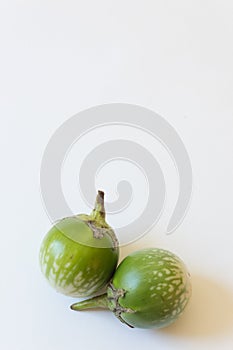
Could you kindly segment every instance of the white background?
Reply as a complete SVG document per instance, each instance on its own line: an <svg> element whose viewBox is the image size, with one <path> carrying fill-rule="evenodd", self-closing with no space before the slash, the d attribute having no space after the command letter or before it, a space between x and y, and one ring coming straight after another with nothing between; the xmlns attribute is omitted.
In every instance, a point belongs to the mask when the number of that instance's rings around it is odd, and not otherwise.
<svg viewBox="0 0 233 350"><path fill-rule="evenodd" d="M0 348L5 350L54 349L59 350L93 348L97 350L127 348L142 349L233 349L233 256L232 252L233 236L232 209L233 185L233 164L232 160L233 134L233 2L224 0L165 0L142 1L132 0L38 1L2 1L0 5L0 106L1 126L0 130L1 174L0 190L1 210L1 237L0 264L1 268L0 311ZM188 150L193 167L194 187L192 202L185 220L175 233L169 236L164 233L172 208L178 184L175 171L167 158L158 150L163 163L168 188L166 209L157 226L141 240L122 249L121 258L134 249L152 246L157 246L169 249L180 255L186 263L193 277L193 298L183 317L175 325L163 330L150 330L130 329L123 325L108 311L75 313L68 309L73 300L57 293L49 287L40 272L38 262L38 253L41 240L51 225L41 201L39 181L40 163L47 143L55 130L71 116L88 107L109 102L125 102L145 106L159 113L178 131ZM88 210L82 199L66 194L74 202L78 212ZM113 195L110 190L116 184L106 184L110 200ZM104 180L97 178L98 186L104 187Z"/></svg>

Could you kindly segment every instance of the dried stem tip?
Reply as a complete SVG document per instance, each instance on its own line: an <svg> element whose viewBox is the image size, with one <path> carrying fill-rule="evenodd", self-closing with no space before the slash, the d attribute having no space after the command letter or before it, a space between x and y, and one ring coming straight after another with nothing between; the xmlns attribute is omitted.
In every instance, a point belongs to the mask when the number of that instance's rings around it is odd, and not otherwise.
<svg viewBox="0 0 233 350"><path fill-rule="evenodd" d="M92 216L97 219L100 218L105 220L105 215L104 198L104 192L100 190L99 190L96 198L95 207L92 213Z"/></svg>

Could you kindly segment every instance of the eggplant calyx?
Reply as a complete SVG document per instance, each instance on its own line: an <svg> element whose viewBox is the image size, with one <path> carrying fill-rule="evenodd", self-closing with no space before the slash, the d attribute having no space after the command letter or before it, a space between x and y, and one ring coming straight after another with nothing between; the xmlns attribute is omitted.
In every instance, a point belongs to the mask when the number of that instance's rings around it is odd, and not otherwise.
<svg viewBox="0 0 233 350"><path fill-rule="evenodd" d="M135 313L135 311L129 308L122 307L119 302L119 298L123 298L127 292L126 290L120 289L115 288L111 282L108 286L108 292L101 295L97 296L75 303L69 307L75 311L79 311L89 309L102 308L106 309L106 308L113 312L118 319L123 323L130 327L130 328L134 328L134 327L126 322L121 316L122 313Z"/></svg>
<svg viewBox="0 0 233 350"><path fill-rule="evenodd" d="M123 289L116 289L112 283L109 283L108 288L108 306L109 308L121 322L126 324L127 325L131 328L135 328L134 327L126 322L121 316L122 313L135 313L135 311L130 308L127 308L120 305L119 297L120 298L124 298L124 297L127 292Z"/></svg>
<svg viewBox="0 0 233 350"><path fill-rule="evenodd" d="M117 249L119 245L118 241L113 230L109 226L105 227L100 227L96 226L96 225L95 221L91 220L88 220L87 223L88 227L89 226L93 233L93 237L97 239L101 239L105 237L106 235L110 237L111 238L113 243L114 249Z"/></svg>
<svg viewBox="0 0 233 350"><path fill-rule="evenodd" d="M91 213L88 217L87 224L91 229L93 233L93 237L97 239L101 239L105 237L106 235L110 237L111 238L113 243L114 249L118 249L119 243L114 232L110 226L106 223L105 218L106 215L104 203L104 192L99 190L96 197L95 207Z"/></svg>

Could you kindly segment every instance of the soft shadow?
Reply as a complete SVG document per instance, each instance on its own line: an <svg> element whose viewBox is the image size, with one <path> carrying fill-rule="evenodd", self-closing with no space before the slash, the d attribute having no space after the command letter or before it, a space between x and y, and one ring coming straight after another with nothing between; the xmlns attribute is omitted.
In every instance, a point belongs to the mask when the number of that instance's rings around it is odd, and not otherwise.
<svg viewBox="0 0 233 350"><path fill-rule="evenodd" d="M219 282L209 279L206 277L194 275L196 276L192 276L192 286L193 288L192 297L188 306L183 315L172 325L166 328L155 331L169 335L183 337L207 337L215 335L219 335L225 333L233 333L233 292L228 288Z"/></svg>

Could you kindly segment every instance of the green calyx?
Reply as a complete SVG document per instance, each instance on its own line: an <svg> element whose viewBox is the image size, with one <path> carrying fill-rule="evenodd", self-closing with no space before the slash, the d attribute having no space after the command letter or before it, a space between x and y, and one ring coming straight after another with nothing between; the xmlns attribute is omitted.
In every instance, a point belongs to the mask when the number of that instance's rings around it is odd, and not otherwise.
<svg viewBox="0 0 233 350"><path fill-rule="evenodd" d="M107 291L108 307L122 323L124 323L129 326L129 327L134 328L134 327L127 323L121 316L122 313L128 313L133 314L135 311L130 308L126 307L124 307L120 304L120 300L125 297L126 293L127 293L124 289L120 288L119 289L114 287L113 283L109 283Z"/></svg>
<svg viewBox="0 0 233 350"><path fill-rule="evenodd" d="M91 229L94 225L95 229L96 227L101 228L109 228L109 225L106 223L105 218L106 216L104 202L104 192L99 190L96 197L95 206L91 213L89 215L85 214L79 214L74 217L76 217L82 220L87 223L90 227ZM98 237L98 233L96 238L100 238L102 237Z"/></svg>
<svg viewBox="0 0 233 350"><path fill-rule="evenodd" d="M122 313L134 313L134 310L127 308L121 306L120 303L119 299L124 297L126 293L126 291L122 289L116 289L112 283L109 283L107 290L107 293L76 303L72 304L70 308L75 311L79 311L87 309L91 309L100 308L108 309L113 312L118 319L123 323L124 323L129 326L129 327L134 328L134 327L127 323L121 316Z"/></svg>
<svg viewBox="0 0 233 350"><path fill-rule="evenodd" d="M89 246L101 248L111 248L118 251L118 241L115 234L113 230L107 223L105 220L104 193L103 191L98 191L94 208L90 215L84 214L79 214L71 217L65 218L60 221L56 224L57 229L61 231L66 237L77 243Z"/></svg>
<svg viewBox="0 0 233 350"><path fill-rule="evenodd" d="M104 202L104 192L99 190L96 199L95 206L93 210L90 215L81 214L77 216L79 218L83 220L89 227L92 231L93 233L93 237L96 239L102 239L106 236L110 237L112 241L114 249L118 249L118 241L114 232L110 226L106 223L105 218L106 216Z"/></svg>

